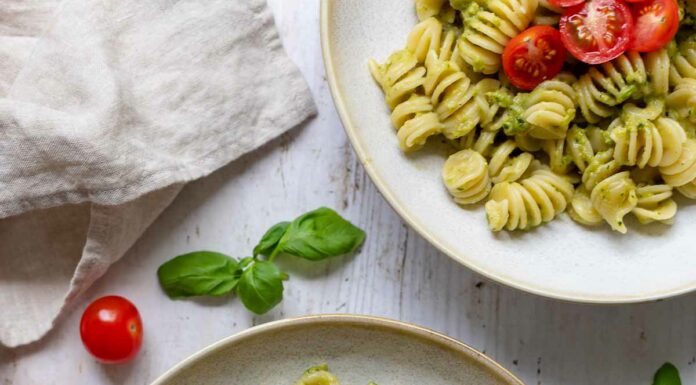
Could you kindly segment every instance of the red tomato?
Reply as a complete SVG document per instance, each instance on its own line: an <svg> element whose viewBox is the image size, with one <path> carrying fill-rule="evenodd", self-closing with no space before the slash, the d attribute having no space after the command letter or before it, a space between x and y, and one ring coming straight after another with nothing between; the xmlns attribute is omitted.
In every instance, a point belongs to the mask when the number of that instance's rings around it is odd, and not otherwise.
<svg viewBox="0 0 696 385"><path fill-rule="evenodd" d="M563 43L569 52L578 59L589 64L600 64L611 60L621 55L628 47L632 40L633 20L630 10L622 0L591 0L589 2L566 9L560 21L560 30Z"/></svg>
<svg viewBox="0 0 696 385"><path fill-rule="evenodd" d="M633 5L632 10L635 22L634 37L631 49L640 52L650 52L658 50L667 44L673 39L677 32L679 27L679 11L677 2L674 0L649 0L642 3Z"/></svg>
<svg viewBox="0 0 696 385"><path fill-rule="evenodd" d="M557 7L569 7L577 5L582 3L586 0L549 0L549 2L553 5Z"/></svg>
<svg viewBox="0 0 696 385"><path fill-rule="evenodd" d="M524 31L509 42L506 46L502 56L504 70L513 85L524 90L531 90L545 80L555 77L562 69L566 56L566 51L563 46L559 31L549 26L534 26Z"/></svg>
<svg viewBox="0 0 696 385"><path fill-rule="evenodd" d="M80 332L82 341L86 349L98 360L105 363L121 363L132 359L138 352L142 344L143 331L141 319L137 308L125 298L117 296L105 296L94 301L84 311L80 325Z"/></svg>
<svg viewBox="0 0 696 385"><path fill-rule="evenodd" d="M624 0L628 3L641 3L647 0Z"/></svg>

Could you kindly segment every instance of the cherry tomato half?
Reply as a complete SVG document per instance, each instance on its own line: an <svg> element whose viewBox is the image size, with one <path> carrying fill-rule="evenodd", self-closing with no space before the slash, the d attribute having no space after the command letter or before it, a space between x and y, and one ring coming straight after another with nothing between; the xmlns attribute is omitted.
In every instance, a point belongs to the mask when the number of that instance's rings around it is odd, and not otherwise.
<svg viewBox="0 0 696 385"><path fill-rule="evenodd" d="M628 47L632 40L633 26L634 24L630 9L622 0L592 0L583 4L566 9L559 23L563 43L569 52L578 59L589 64L600 64L611 60L621 55Z"/></svg>
<svg viewBox="0 0 696 385"><path fill-rule="evenodd" d="M650 52L655 51L665 46L673 39L677 32L679 27L679 11L677 2L674 0L647 0L649 1L633 5L632 10L635 23L633 42L630 49L640 52Z"/></svg>
<svg viewBox="0 0 696 385"><path fill-rule="evenodd" d="M80 328L81 339L86 349L98 360L105 363L121 363L131 360L138 352L142 344L143 332L141 319L137 308L125 298L117 296L105 296L94 301L86 308L81 319Z"/></svg>
<svg viewBox="0 0 696 385"><path fill-rule="evenodd" d="M564 7L562 8L574 6L585 2L585 0L548 0L550 1L548 2L557 7Z"/></svg>
<svg viewBox="0 0 696 385"><path fill-rule="evenodd" d="M503 53L503 69L513 85L524 90L531 90L545 80L555 77L562 69L566 56L566 51L561 41L560 31L548 26L534 26L524 31L513 39L507 44Z"/></svg>

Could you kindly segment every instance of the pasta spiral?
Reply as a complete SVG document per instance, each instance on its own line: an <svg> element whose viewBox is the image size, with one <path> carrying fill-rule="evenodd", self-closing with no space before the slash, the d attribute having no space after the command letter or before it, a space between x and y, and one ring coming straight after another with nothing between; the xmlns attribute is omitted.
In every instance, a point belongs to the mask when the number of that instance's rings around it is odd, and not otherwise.
<svg viewBox="0 0 696 385"><path fill-rule="evenodd" d="M405 151L413 151L423 146L428 137L441 133L444 128L437 115L433 110L431 99L425 96L416 94L417 89L423 85L425 69L419 66L415 57L406 49L393 54L384 65L379 65L374 61L370 61L370 68L373 76L383 89L388 106L392 109L391 120L396 128L400 146Z"/></svg>
<svg viewBox="0 0 696 385"><path fill-rule="evenodd" d="M562 138L557 140L547 140L541 142L541 147L548 156L549 158L549 166L554 173L566 175L571 169L572 164L570 158L566 154L566 141Z"/></svg>
<svg viewBox="0 0 696 385"><path fill-rule="evenodd" d="M582 175L582 182L587 191L591 191L603 180L613 175L620 170L621 166L617 161L613 159L613 149L609 149L598 153L592 158Z"/></svg>
<svg viewBox="0 0 696 385"><path fill-rule="evenodd" d="M369 66L370 70L374 78L384 91L387 104L392 111L399 104L409 98L418 88L422 86L425 80L425 68L419 65L415 56L407 50L403 50L393 53L383 65L379 65L376 61L370 59Z"/></svg>
<svg viewBox="0 0 696 385"><path fill-rule="evenodd" d="M645 54L643 58L638 52L628 52L610 62L591 67L587 73L581 76L575 86L581 111L585 119L591 123L595 123L614 114L614 108L632 97L641 96L645 97L662 96L666 94L669 86L669 57L665 48L656 52ZM655 99L654 103L648 106L649 111L656 117L662 112L659 99ZM630 105L628 109L636 109L635 105Z"/></svg>
<svg viewBox="0 0 696 385"><path fill-rule="evenodd" d="M667 106L675 118L683 120L687 120L692 123L696 123L696 79L683 78L674 91L667 96Z"/></svg>
<svg viewBox="0 0 696 385"><path fill-rule="evenodd" d="M575 124L568 132L566 139L566 152L569 158L581 173L584 173L588 166L594 156L594 149L588 136L586 130L576 125Z"/></svg>
<svg viewBox="0 0 696 385"><path fill-rule="evenodd" d="M540 139L564 139L570 123L575 118L576 108L576 93L570 84L575 83L575 77L569 74L564 76L563 75L551 80L545 81L536 87L529 95L526 101L526 109L523 115L524 119L530 124L530 128L527 133L532 137Z"/></svg>
<svg viewBox="0 0 696 385"><path fill-rule="evenodd" d="M443 170L443 178L446 188L453 197L456 202L463 205L476 203L482 200L487 196L491 189L491 181L489 175L489 167L484 157L480 154L471 150L465 149L450 156L445 163Z"/></svg>
<svg viewBox="0 0 696 385"><path fill-rule="evenodd" d="M665 183L676 188L685 196L691 199L696 199L696 140L692 139L688 139L684 144L680 158L673 164L668 166L660 167L659 170Z"/></svg>
<svg viewBox="0 0 696 385"><path fill-rule="evenodd" d="M527 170L532 162L534 158L532 154L525 152L513 157L512 153L518 148L514 140L508 140L494 149L489 164L489 170L493 183L508 182L512 182L520 179Z"/></svg>
<svg viewBox="0 0 696 385"><path fill-rule="evenodd" d="M415 2L418 18L422 21L430 17L437 16L448 2L447 0L416 0Z"/></svg>
<svg viewBox="0 0 696 385"><path fill-rule="evenodd" d="M625 215L634 210L638 202L636 191L636 185L630 177L630 173L627 170L610 176L597 184L591 191L590 197L594 208L614 230L625 234L627 230L624 221Z"/></svg>
<svg viewBox="0 0 696 385"><path fill-rule="evenodd" d="M647 74L642 60L639 54L635 52L629 52L603 65L591 67L587 73L581 76L575 86L581 111L586 120L591 123L596 123L603 118L611 116L614 112L613 107L629 99L636 90L635 83L643 83L647 81Z"/></svg>
<svg viewBox="0 0 696 385"><path fill-rule="evenodd" d="M407 40L406 49L412 53L419 63L423 63L426 59L429 52L433 51L439 56L442 50L443 34L443 24L433 16L422 21L413 28L409 35ZM447 45L444 49L448 49Z"/></svg>
<svg viewBox="0 0 696 385"><path fill-rule="evenodd" d="M636 191L638 200L637 205L632 211L641 224L645 224L657 221L663 223L668 224L672 224L677 211L677 204L672 198L673 188L668 185L663 184L659 185L649 185L639 186Z"/></svg>
<svg viewBox="0 0 696 385"><path fill-rule="evenodd" d="M489 156L494 148L494 144L495 138L499 131L494 129L489 129L489 127L485 127L477 132L477 130L473 130L468 134L460 138L459 139L459 147L463 149L471 149L481 154L486 157Z"/></svg>
<svg viewBox="0 0 696 385"><path fill-rule="evenodd" d="M581 224L589 226L595 226L601 224L603 220L602 216L596 211L593 205L589 194L585 187L581 185L575 191L568 209L569 216L575 221Z"/></svg>
<svg viewBox="0 0 696 385"><path fill-rule="evenodd" d="M611 139L615 142L614 158L620 165L637 166L641 168L648 166L656 167L671 165L678 159L681 154L683 144L687 138L686 133L679 123L669 118L660 118L654 123L645 119L628 116L630 117L617 118L609 127Z"/></svg>
<svg viewBox="0 0 696 385"><path fill-rule="evenodd" d="M538 4L537 0L493 0L486 2L486 9L473 1L465 11L465 28L458 42L459 52L463 59L477 72L481 72L485 74L494 74L500 69L501 61L500 57L507 43L525 29L534 18Z"/></svg>
<svg viewBox="0 0 696 385"><path fill-rule="evenodd" d="M523 230L538 226L553 219L566 208L573 195L573 185L563 178L546 169L540 169L533 172L531 176L519 182L503 182L495 185L491 190L490 199L485 206L489 227L494 231L500 231L504 228L511 231L518 229Z"/></svg>
<svg viewBox="0 0 696 385"><path fill-rule="evenodd" d="M458 52L457 41L459 34L459 29L449 26L445 27L440 20L434 17L430 17L422 21L413 28L409 35L407 40L406 49L412 53L420 63L424 63L427 59L428 54L433 50L440 61L450 61L455 64L471 78L473 78L473 71L463 59Z"/></svg>
<svg viewBox="0 0 696 385"><path fill-rule="evenodd" d="M444 61L438 58L434 51L430 51L426 61L427 75L424 84L425 93L430 96L433 105L444 127L443 134L449 139L455 139L466 135L470 132L479 124L486 124L491 121L499 108L496 103L492 103L488 100L487 93L497 91L501 83L493 79L483 79L475 84L451 61Z"/></svg>
<svg viewBox="0 0 696 385"><path fill-rule="evenodd" d="M681 43L677 53L672 57L670 69L670 83L674 86L678 86L684 78L696 79L696 40L692 39Z"/></svg>

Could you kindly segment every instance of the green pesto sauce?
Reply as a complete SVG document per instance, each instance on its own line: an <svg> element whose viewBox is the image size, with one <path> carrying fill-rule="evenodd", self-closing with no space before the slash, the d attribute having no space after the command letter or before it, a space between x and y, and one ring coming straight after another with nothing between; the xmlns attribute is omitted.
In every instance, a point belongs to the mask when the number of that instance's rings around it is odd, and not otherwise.
<svg viewBox="0 0 696 385"><path fill-rule="evenodd" d="M310 368L305 371L303 375L294 385L340 385L340 383L336 376L332 374L329 370L328 365L322 364ZM367 385L377 385L373 382L371 382Z"/></svg>
<svg viewBox="0 0 696 385"><path fill-rule="evenodd" d="M503 101L508 103L506 114L506 116L502 125L503 130L506 135L511 136L524 133L530 129L530 124L522 117L526 109L526 99L528 98L528 94L520 93L513 97L512 100L508 100L504 99Z"/></svg>
<svg viewBox="0 0 696 385"><path fill-rule="evenodd" d="M573 141L576 146L575 146L580 152L580 156L582 159L589 160L594 156L587 148L591 149L591 145L589 145L589 140L585 132L585 130L577 126L573 127L574 132Z"/></svg>
<svg viewBox="0 0 696 385"><path fill-rule="evenodd" d="M493 92L489 92L485 95L491 103L495 103L504 108L508 108L513 105L514 95L508 88L502 88L498 90Z"/></svg>
<svg viewBox="0 0 696 385"><path fill-rule="evenodd" d="M476 4L476 2L472 0L450 0L450 3L451 7L466 14L470 11L469 9L472 4Z"/></svg>
<svg viewBox="0 0 696 385"><path fill-rule="evenodd" d="M652 123L647 119L636 116L636 115L624 113L622 119L624 122L624 127L627 132L640 131L647 129L652 127Z"/></svg>

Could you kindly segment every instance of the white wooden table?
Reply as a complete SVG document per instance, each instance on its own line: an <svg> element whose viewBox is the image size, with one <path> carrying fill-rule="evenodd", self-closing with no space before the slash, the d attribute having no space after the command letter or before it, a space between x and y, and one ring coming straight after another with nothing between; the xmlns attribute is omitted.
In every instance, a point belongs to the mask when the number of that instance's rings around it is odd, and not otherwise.
<svg viewBox="0 0 696 385"><path fill-rule="evenodd" d="M270 0L287 50L308 80L320 111L318 118L209 177L188 186L173 204L123 259L83 297L83 303L40 343L12 351L0 351L0 385L101 384L147 384L179 361L207 345L256 324L287 317L320 313L361 313L389 317L420 324L455 337L490 355L523 379L528 385L543 384L565 385L606 384L650 385L653 372L665 361L671 361L681 368L684 385L696 384L696 295L656 303L624 306L591 306L557 302L522 293L487 281L438 252L404 224L380 196L356 158L337 118L325 79L320 49L317 0ZM291 276L282 305L263 317L252 316L233 298L175 301L167 299L158 286L155 271L162 262L178 254L199 249L213 249L245 257L268 226L322 205L331 206L368 231L368 239L360 254L323 263L288 261L283 265ZM121 366L102 366L91 359L81 346L78 329L80 313L88 301L105 294L121 294L135 301L146 323L144 349L134 362Z"/></svg>

